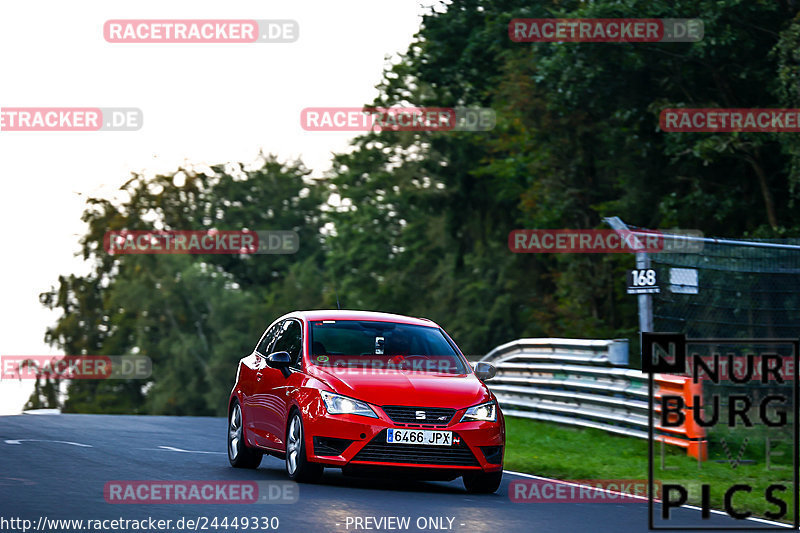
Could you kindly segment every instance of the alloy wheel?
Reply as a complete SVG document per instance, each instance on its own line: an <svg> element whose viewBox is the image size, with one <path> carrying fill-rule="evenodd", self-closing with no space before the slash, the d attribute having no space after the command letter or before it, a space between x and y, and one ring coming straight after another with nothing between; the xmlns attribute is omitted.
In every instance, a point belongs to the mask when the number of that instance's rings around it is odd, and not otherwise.
<svg viewBox="0 0 800 533"><path fill-rule="evenodd" d="M234 407L230 417L229 428L229 454L231 458L235 460L239 454L239 450L242 437L241 408L237 403Z"/></svg>
<svg viewBox="0 0 800 533"><path fill-rule="evenodd" d="M299 454L302 440L302 431L299 417L294 416L291 421L288 434L287 451L287 460L288 470L290 474L294 474L297 471Z"/></svg>

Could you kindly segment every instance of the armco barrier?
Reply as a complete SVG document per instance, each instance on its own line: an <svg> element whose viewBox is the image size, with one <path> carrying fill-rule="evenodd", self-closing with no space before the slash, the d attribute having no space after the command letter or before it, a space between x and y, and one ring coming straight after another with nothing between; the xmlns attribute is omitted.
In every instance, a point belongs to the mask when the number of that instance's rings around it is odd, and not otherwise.
<svg viewBox="0 0 800 533"><path fill-rule="evenodd" d="M481 359L497 366L497 376L487 383L497 397L505 415L529 418L574 426L589 427L638 438L648 438L648 396L647 375L639 371L615 366L627 364L628 340L595 340L544 338L540 339L519 339L497 347ZM655 440L686 449L688 455L704 460L707 459L707 442L704 429L696 425L688 412L684 412L684 423L678 427L662 427L656 417L654 421ZM691 378L657 373L654 377L654 411L661 413L661 398L666 394L682 396L686 406L685 411L691 409L694 395L701 397L701 384L692 384Z"/></svg>

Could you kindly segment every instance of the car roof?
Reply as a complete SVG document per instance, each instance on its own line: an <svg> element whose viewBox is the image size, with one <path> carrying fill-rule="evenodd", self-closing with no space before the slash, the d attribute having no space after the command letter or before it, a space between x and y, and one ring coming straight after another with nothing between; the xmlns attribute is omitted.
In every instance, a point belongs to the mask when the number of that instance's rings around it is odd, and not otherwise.
<svg viewBox="0 0 800 533"><path fill-rule="evenodd" d="M370 321L393 322L439 328L438 324L426 318L418 318L389 313L367 311L345 310L312 310L308 311L295 311L287 315L287 318L292 316L304 319L308 321L327 320L359 320Z"/></svg>

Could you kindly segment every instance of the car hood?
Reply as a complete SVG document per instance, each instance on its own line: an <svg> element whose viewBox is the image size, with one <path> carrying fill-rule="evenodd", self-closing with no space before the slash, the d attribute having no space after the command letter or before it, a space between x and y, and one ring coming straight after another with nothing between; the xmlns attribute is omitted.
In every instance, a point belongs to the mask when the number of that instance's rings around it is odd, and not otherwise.
<svg viewBox="0 0 800 533"><path fill-rule="evenodd" d="M313 365L308 372L329 386L337 393L377 405L395 405L437 407L445 407L459 409L469 407L489 400L491 396L486 386L472 374L452 374L386 369L373 371L351 368L324 368Z"/></svg>

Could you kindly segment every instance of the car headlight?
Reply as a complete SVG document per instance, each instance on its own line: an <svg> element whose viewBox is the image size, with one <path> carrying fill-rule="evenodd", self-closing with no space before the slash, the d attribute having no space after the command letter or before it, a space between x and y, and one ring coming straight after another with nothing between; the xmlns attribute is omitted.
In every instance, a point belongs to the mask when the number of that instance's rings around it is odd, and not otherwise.
<svg viewBox="0 0 800 533"><path fill-rule="evenodd" d="M495 422L497 419L497 409L496 404L494 401L492 401L471 407L467 410L461 420L462 421L486 421Z"/></svg>
<svg viewBox="0 0 800 533"><path fill-rule="evenodd" d="M340 395L324 391L320 391L321 396L325 405L326 409L329 414L352 414L376 418L378 418L377 415L367 403Z"/></svg>

